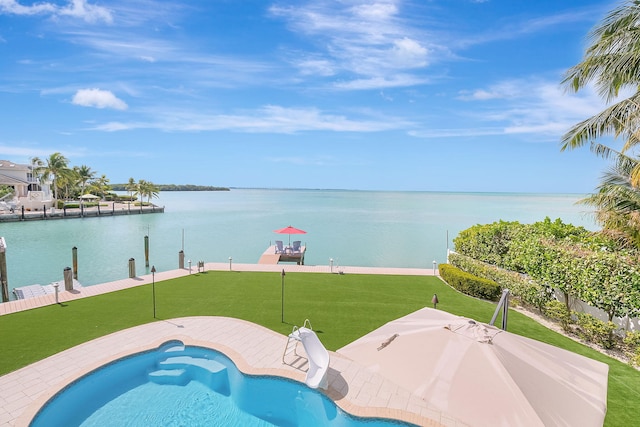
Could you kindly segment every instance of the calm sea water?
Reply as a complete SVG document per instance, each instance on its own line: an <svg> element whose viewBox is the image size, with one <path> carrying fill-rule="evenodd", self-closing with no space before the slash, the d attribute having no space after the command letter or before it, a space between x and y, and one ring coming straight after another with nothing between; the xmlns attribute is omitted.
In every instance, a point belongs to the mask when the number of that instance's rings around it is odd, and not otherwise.
<svg viewBox="0 0 640 427"><path fill-rule="evenodd" d="M256 263L266 248L277 240L288 242L288 238L272 231L290 225L308 231L305 235L291 236L293 240L301 240L307 247L305 264L328 265L331 257L336 265L431 268L434 262L445 262L447 247L453 248L452 240L461 231L473 225L503 220L531 223L548 217L592 229L597 228L586 207L574 203L584 195L476 193L402 192L238 189L227 192L163 192L155 203L166 208L165 214L158 214L11 223L0 224L0 235L6 238L9 288L62 280L64 267L72 267L72 247L78 247L78 279L85 286L128 277L128 259L136 259L137 275L149 274L149 269L144 267L144 236L148 234L150 242L150 262L159 271L178 269L178 252L184 248L185 260L213 262L223 262Z"/></svg>

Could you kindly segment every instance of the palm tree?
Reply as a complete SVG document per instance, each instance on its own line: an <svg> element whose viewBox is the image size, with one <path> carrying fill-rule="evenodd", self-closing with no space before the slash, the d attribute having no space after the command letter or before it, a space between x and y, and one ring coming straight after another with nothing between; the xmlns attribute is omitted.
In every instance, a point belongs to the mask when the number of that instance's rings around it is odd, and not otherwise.
<svg viewBox="0 0 640 427"><path fill-rule="evenodd" d="M133 177L130 177L128 182L125 187L126 189L129 193L129 204L133 198L133 194L137 189L137 184L134 179Z"/></svg>
<svg viewBox="0 0 640 427"><path fill-rule="evenodd" d="M570 89L577 91L595 79L596 87L601 95L608 101L618 96L620 89L627 86L636 90L640 77L638 73L640 69L640 34L638 30L638 23L640 19L640 2L636 0L626 0L608 14L601 23L592 29L588 35L591 44L586 51L582 62L569 69L565 76L564 81Z"/></svg>
<svg viewBox="0 0 640 427"><path fill-rule="evenodd" d="M143 198L145 194L144 192L147 184L148 183L144 180L142 179L137 182L134 193L133 194L140 197L140 205L142 208L143 202Z"/></svg>
<svg viewBox="0 0 640 427"><path fill-rule="evenodd" d="M608 104L618 97L623 89L632 91L630 96L612 104L599 113L573 126L562 138L561 150L572 149L588 144L593 152L605 158L614 158L614 163L610 170L604 174L597 193L581 201L596 208L596 217L607 233L617 233L628 240L640 245L640 163L632 151L640 144L640 26L640 0L626 0L608 14L589 34L589 45L581 62L568 70L563 81L569 91L577 92L592 82L601 96ZM619 152L595 141L604 136L612 136L625 142Z"/></svg>
<svg viewBox="0 0 640 427"><path fill-rule="evenodd" d="M610 106L598 114L575 125L563 136L561 150L572 149L593 141L607 134L621 139L626 143L620 152L625 153L640 142L640 32L637 24L640 20L640 0L627 0L608 14L602 22L589 32L590 45L586 51L582 62L569 69L565 75L563 82L570 91L576 92L593 82L599 93L608 103L620 94L621 89L633 89L633 95ZM640 167L636 167L631 174L632 182L640 184Z"/></svg>
<svg viewBox="0 0 640 427"><path fill-rule="evenodd" d="M54 199L57 203L58 197L58 191L60 183L72 173L68 166L68 159L58 152L52 154L46 159L43 161L36 157L37 158L32 159L32 164L36 165L35 173L39 175L43 181L47 181L51 180L54 192Z"/></svg>
<svg viewBox="0 0 640 427"><path fill-rule="evenodd" d="M95 172L91 170L91 168L85 165L78 167L73 167L76 174L77 182L80 186L80 197L81 212L83 212L84 199L83 198L87 184L91 180L95 177Z"/></svg>
<svg viewBox="0 0 640 427"><path fill-rule="evenodd" d="M631 177L633 170L637 168L639 163L638 159L627 156L608 147L600 145L593 148L594 151L598 152L605 157L615 157L614 164L604 175L601 183L598 187L598 192L580 201L580 203L596 207L596 220L603 226L604 232L621 242L640 247L640 189L633 184Z"/></svg>
<svg viewBox="0 0 640 427"><path fill-rule="evenodd" d="M147 196L147 203L151 204L150 200L155 197L156 199L159 195L159 189L156 185L151 182L147 181L144 181L144 185L142 187L142 194L146 196Z"/></svg>
<svg viewBox="0 0 640 427"><path fill-rule="evenodd" d="M94 178L96 173L89 167L85 165L78 167L74 167L74 171L76 172L77 176L78 183L80 184L81 189L80 193L83 195L88 182Z"/></svg>
<svg viewBox="0 0 640 427"><path fill-rule="evenodd" d="M98 178L94 179L90 184L90 190L98 195L99 194L103 200L108 192L112 189L109 184L109 179L103 174Z"/></svg>

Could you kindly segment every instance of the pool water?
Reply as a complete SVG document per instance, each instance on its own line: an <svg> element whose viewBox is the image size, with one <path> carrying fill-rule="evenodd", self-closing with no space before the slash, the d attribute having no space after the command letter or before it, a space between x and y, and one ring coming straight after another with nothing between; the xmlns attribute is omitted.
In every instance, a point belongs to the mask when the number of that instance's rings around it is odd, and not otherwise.
<svg viewBox="0 0 640 427"><path fill-rule="evenodd" d="M116 361L102 367L77 380L53 397L39 412L31 423L31 427L80 426L84 427L97 426L232 426L253 427L272 426L383 427L414 426L400 421L375 418L358 418L345 413L323 394L295 381L275 376L254 376L242 374L228 357L217 351L201 347L185 346L180 341L172 341L155 350L136 354Z"/></svg>

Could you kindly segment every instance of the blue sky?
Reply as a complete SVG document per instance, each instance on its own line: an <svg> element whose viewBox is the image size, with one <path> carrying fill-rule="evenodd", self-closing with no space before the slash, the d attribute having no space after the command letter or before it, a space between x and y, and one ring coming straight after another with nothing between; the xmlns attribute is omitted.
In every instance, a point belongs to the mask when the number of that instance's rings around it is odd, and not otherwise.
<svg viewBox="0 0 640 427"><path fill-rule="evenodd" d="M564 72L582 59L589 30L618 3L598 0L401 0L283 1L251 0L155 1L151 0L55 1L0 0L0 158L20 163L61 151L74 166L87 165L116 184L132 177L160 184L192 184L240 187L318 188L387 190L592 193L608 163L584 149L560 153L560 136L572 125L603 109L605 105L589 87L577 94L568 94L560 84Z"/></svg>

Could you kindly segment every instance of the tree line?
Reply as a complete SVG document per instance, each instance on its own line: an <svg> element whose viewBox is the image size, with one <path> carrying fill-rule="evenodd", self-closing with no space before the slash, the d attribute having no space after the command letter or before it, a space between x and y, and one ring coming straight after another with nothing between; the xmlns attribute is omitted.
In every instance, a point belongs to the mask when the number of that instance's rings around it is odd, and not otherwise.
<svg viewBox="0 0 640 427"><path fill-rule="evenodd" d="M114 190L109 183L109 179L103 174L99 176L88 165L70 166L67 158L57 151L44 159L37 157L30 159L33 172L41 184L45 182L50 182L53 191L53 195L56 202L60 199L76 199L85 194L92 194L104 199L108 198ZM124 190L129 192L130 200L138 196L143 200L146 196L148 202L159 195L159 190L158 186L149 181L143 180L136 181L131 177Z"/></svg>
<svg viewBox="0 0 640 427"><path fill-rule="evenodd" d="M158 184L157 187L160 191L230 191L229 187L203 186L187 184L185 185L169 184ZM112 190L117 191L127 191L128 184L111 184Z"/></svg>

